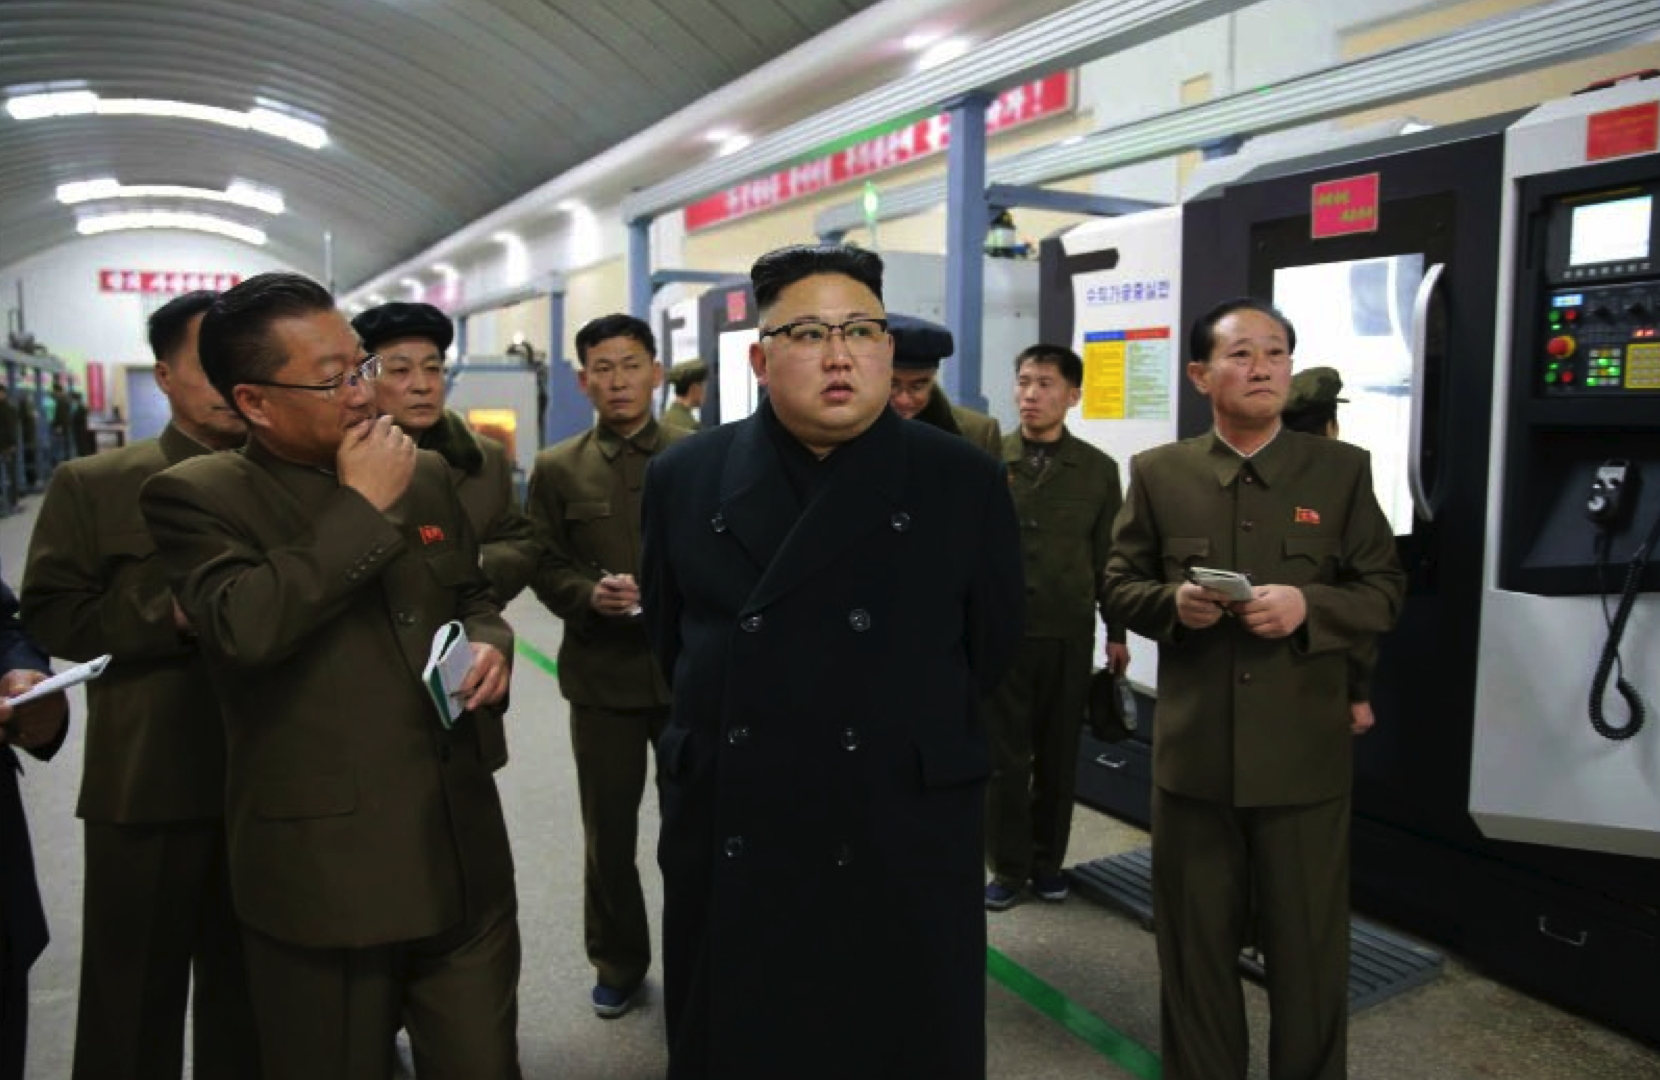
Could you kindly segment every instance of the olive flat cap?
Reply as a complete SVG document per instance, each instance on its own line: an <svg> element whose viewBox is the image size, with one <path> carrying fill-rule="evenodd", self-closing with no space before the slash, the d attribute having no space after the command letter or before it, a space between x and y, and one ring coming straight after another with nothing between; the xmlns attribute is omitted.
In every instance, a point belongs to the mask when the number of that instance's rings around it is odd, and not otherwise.
<svg viewBox="0 0 1660 1080"><path fill-rule="evenodd" d="M674 363L669 369L667 376L672 387L679 393L683 393L698 383L706 380L709 376L709 368L707 363L700 359L693 358Z"/></svg>
<svg viewBox="0 0 1660 1080"><path fill-rule="evenodd" d="M1322 407L1331 408L1340 403L1345 403L1349 400L1339 396L1343 388L1342 378L1335 368L1327 366L1306 368L1292 377L1290 391L1282 412L1296 413Z"/></svg>
<svg viewBox="0 0 1660 1080"><path fill-rule="evenodd" d="M950 330L944 326L918 317L890 313L888 317L889 328L894 340L893 367L897 369L925 369L938 367L941 361L954 352L954 340Z"/></svg>
<svg viewBox="0 0 1660 1080"><path fill-rule="evenodd" d="M419 337L433 341L441 352L446 351L454 339L454 326L452 320L435 306L426 303L393 301L364 311L352 319L352 325L362 340L365 349L372 352L385 342L406 337Z"/></svg>

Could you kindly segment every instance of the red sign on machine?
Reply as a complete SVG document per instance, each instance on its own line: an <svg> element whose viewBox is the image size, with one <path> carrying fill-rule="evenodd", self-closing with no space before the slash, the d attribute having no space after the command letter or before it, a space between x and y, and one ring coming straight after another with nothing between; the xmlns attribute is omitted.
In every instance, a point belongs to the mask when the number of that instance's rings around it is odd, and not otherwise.
<svg viewBox="0 0 1660 1080"><path fill-rule="evenodd" d="M1660 146L1660 102L1648 102L1590 115L1588 119L1586 149L1586 161L1593 161L1656 151Z"/></svg>
<svg viewBox="0 0 1660 1080"><path fill-rule="evenodd" d="M108 293L179 294L200 290L224 291L241 282L241 275L233 273L170 270L166 271L104 269L99 271L99 290Z"/></svg>
<svg viewBox="0 0 1660 1080"><path fill-rule="evenodd" d="M1318 239L1350 234L1376 232L1379 227L1380 176L1376 172L1359 176L1312 185L1311 204L1311 238Z"/></svg>
<svg viewBox="0 0 1660 1080"><path fill-rule="evenodd" d="M940 114L889 133L848 146L842 150L731 188L686 207L684 214L685 229L690 233L757 212L774 209L782 204L922 159L946 149L950 142L949 116ZM1064 71L1005 91L986 107L986 128L988 135L1065 113L1074 108L1074 80L1072 71Z"/></svg>

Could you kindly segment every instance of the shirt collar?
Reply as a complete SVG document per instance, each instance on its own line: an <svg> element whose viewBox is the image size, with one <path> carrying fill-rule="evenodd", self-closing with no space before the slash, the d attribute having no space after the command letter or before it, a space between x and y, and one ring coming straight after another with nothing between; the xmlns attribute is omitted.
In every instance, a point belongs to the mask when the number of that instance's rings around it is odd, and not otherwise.
<svg viewBox="0 0 1660 1080"><path fill-rule="evenodd" d="M1283 475L1288 463L1290 440L1283 438L1285 428L1281 424L1268 441L1248 456L1232 445L1214 427L1208 450L1213 470L1220 486L1226 487L1234 483L1241 471L1247 469L1266 486L1271 487L1276 477Z"/></svg>
<svg viewBox="0 0 1660 1080"><path fill-rule="evenodd" d="M652 454L660 448L660 430L655 418L648 418L643 426L630 437L626 439L619 435L607 425L596 424L596 439L602 453L607 461L614 460L626 445L631 445L637 450L646 454Z"/></svg>

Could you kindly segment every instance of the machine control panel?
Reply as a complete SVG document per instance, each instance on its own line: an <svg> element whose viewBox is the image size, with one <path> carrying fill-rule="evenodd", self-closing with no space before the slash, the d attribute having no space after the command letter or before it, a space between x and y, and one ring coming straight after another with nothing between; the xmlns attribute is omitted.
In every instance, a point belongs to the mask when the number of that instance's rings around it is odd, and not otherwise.
<svg viewBox="0 0 1660 1080"><path fill-rule="evenodd" d="M1623 394L1634 392L1660 392L1660 281L1622 285L1592 286L1551 291L1539 331L1535 386L1546 395Z"/></svg>

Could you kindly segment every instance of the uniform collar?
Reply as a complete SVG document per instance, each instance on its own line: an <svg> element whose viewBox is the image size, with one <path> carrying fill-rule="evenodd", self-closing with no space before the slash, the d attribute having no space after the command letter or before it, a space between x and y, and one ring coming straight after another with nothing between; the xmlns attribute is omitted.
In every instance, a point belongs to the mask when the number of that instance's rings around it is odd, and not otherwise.
<svg viewBox="0 0 1660 1080"><path fill-rule="evenodd" d="M648 418L645 424L632 436L625 439L604 424L598 422L595 426L595 437L601 451L607 461L613 461L626 445L631 445L642 453L651 454L662 448L662 439L660 427L654 418Z"/></svg>
<svg viewBox="0 0 1660 1080"><path fill-rule="evenodd" d="M1234 483L1241 472L1247 469L1267 487L1272 487L1276 479L1284 476L1289 463L1290 451L1285 429L1282 425L1270 440L1249 457L1243 455L1229 443L1213 428L1205 448L1210 464L1220 486L1226 487Z"/></svg>
<svg viewBox="0 0 1660 1080"><path fill-rule="evenodd" d="M171 465L192 457L216 452L211 448L196 440L169 421L158 440L164 457Z"/></svg>

